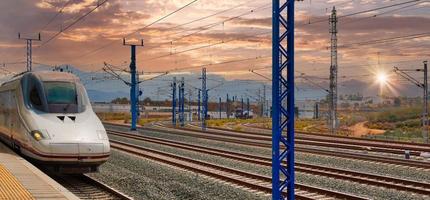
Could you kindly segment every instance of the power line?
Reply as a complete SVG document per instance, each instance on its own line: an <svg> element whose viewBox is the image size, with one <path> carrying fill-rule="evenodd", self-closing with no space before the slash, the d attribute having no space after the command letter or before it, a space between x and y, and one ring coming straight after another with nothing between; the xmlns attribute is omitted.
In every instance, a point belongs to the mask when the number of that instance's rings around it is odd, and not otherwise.
<svg viewBox="0 0 430 200"><path fill-rule="evenodd" d="M66 7L73 1L75 0L68 0L67 2L63 4L63 5L57 13L42 27L40 32L41 32L46 28L61 14L62 14L63 11L65 7Z"/></svg>
<svg viewBox="0 0 430 200"><path fill-rule="evenodd" d="M125 36L125 37L129 37L129 36L141 31L159 22L176 13L182 10L196 2L200 0L193 0L185 5L164 16L156 20L149 24L144 26L141 28L137 29L130 33ZM115 43L115 41L111 41L113 42L110 42L105 45L95 49L86 53L79 57L84 57L90 55L99 51L110 46L111 45Z"/></svg>
<svg viewBox="0 0 430 200"><path fill-rule="evenodd" d="M188 67L180 68L175 68L171 70L167 71L168 73L175 72L192 69L197 69L203 67L213 66L217 65L228 64L232 63L248 61L253 60L257 60L262 59L271 58L271 55L268 55L264 56L250 57L242 59L229 60L217 63L213 63L196 65Z"/></svg>
<svg viewBox="0 0 430 200"><path fill-rule="evenodd" d="M379 7L366 10L356 12L343 15L339 15L338 18L339 19L347 17L349 17L357 15L366 13L375 11L389 8L398 6L407 4L422 1L420 0L409 0L411 1L403 2L386 6ZM314 22L304 23L297 26L297 27L314 24L325 22L327 22L327 19L320 19L322 20L312 21Z"/></svg>
<svg viewBox="0 0 430 200"><path fill-rule="evenodd" d="M77 19L63 29L63 28L57 33L47 40L40 45L39 47L43 47L44 46L48 43L53 40L62 33L66 31L70 28L77 23L82 20L97 9L98 8L107 2L109 0L105 0L100 3L101 2L97 2L97 5L92 9L88 12Z"/></svg>
<svg viewBox="0 0 430 200"><path fill-rule="evenodd" d="M149 61L157 59L174 55L180 54L191 51L208 48L214 46L227 43L230 42L238 40L243 39L249 38L257 36L271 33L271 31L267 31L257 34L246 36L238 38L231 39L226 41L223 41L223 40L219 42L207 45L193 48L185 50L167 54L151 58L142 61Z"/></svg>
<svg viewBox="0 0 430 200"><path fill-rule="evenodd" d="M375 14L364 18L354 19L350 21L344 22L341 24L344 25L350 23L364 20L374 18L378 16L384 15L390 13L402 11L404 11L404 9L412 7L418 5L422 3L428 2L430 1L425 1L421 2L417 2L413 4L404 6L399 8L397 8L380 13Z"/></svg>
<svg viewBox="0 0 430 200"><path fill-rule="evenodd" d="M370 45L390 42L404 41L404 39L413 39L417 38L426 37L430 36L430 32L426 32L422 33L414 34L400 36L385 38L378 39L374 40L365 41L350 43L339 45L338 47L342 48L349 47L357 45Z"/></svg>
<svg viewBox="0 0 430 200"><path fill-rule="evenodd" d="M268 8L263 6L267 6L269 4L265 4L256 8L246 12L239 15L228 18L227 19L216 22L210 24L197 27L191 29L185 30L175 33L176 34L177 34L188 31L195 30L197 30L195 32L181 36L177 38L170 41L161 43L157 43L155 47L149 48L147 50L153 49L159 47L160 45L167 44L173 44L174 40L176 42L185 38L196 34L210 29L220 24L224 24L226 22L234 20L244 16L249 15L254 13L259 9L264 9ZM169 37L171 36L166 36Z"/></svg>
<svg viewBox="0 0 430 200"><path fill-rule="evenodd" d="M232 10L243 6L244 5L249 4L247 3L254 1L252 0L245 3L234 6L230 8L228 8L212 14L187 22L165 29L166 30L170 30L174 29L191 24L202 20L207 19L214 16L227 12ZM158 37L162 37L164 36L160 36Z"/></svg>

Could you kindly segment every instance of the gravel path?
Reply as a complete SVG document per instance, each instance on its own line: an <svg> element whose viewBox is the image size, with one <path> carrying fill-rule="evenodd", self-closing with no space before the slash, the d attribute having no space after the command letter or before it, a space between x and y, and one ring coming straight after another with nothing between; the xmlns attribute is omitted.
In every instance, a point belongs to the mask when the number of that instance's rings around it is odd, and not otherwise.
<svg viewBox="0 0 430 200"><path fill-rule="evenodd" d="M100 172L91 174L94 177L136 199L149 199L160 200L167 199L171 200L198 199L206 199L223 200L227 199L260 200L270 199L270 196L262 196L222 183L206 178L195 173L173 168L154 162L144 159L137 158L131 155L118 152L113 150L110 160L100 167Z"/></svg>

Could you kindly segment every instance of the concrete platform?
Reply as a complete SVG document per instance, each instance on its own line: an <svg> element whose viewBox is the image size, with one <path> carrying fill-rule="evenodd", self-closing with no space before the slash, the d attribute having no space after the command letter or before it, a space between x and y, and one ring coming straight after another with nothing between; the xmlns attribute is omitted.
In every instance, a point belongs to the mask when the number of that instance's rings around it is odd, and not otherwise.
<svg viewBox="0 0 430 200"><path fill-rule="evenodd" d="M80 199L46 175L30 163L12 151L0 141L0 200L24 200L28 199L45 200L67 200L75 200Z"/></svg>

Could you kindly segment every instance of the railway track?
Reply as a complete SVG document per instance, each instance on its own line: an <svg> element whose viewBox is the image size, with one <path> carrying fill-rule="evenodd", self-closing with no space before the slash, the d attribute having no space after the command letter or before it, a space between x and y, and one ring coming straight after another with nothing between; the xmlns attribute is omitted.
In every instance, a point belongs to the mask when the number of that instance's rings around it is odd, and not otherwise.
<svg viewBox="0 0 430 200"><path fill-rule="evenodd" d="M71 192L81 199L92 200L132 200L132 198L102 183L101 182L86 175L58 175L50 174L50 177L59 183Z"/></svg>
<svg viewBox="0 0 430 200"><path fill-rule="evenodd" d="M378 156L360 153L347 152L343 151L335 150L327 150L316 147L315 148L305 147L300 147L296 146L295 150L299 152L308 153L319 155L352 159L373 162L380 163L403 166L417 168L426 169L430 169L430 162L421 161L413 160L409 160L397 158ZM157 132L161 132L192 137L217 141L237 144L250 146L255 147L267 148L271 148L271 142L267 141L257 141L253 139L237 137L232 137L220 135L214 135L207 132L203 132L196 130L191 131L187 130L175 129L164 127L155 128L144 127L140 130L145 130Z"/></svg>
<svg viewBox="0 0 430 200"><path fill-rule="evenodd" d="M430 183L426 183L378 175L351 171L347 170L324 167L320 166L296 162L295 165L296 171L309 174L323 176L370 185L410 192L430 196ZM205 154L214 155L222 157L264 166L271 166L271 158L241 153L191 144L152 137L137 135L119 131L109 130L109 134L126 138L131 139L158 144L180 149L192 151Z"/></svg>
<svg viewBox="0 0 430 200"><path fill-rule="evenodd" d="M342 139L342 141L346 140L347 141L363 142L374 145L385 147L398 148L405 148L412 149L418 151L425 151L430 149L430 145L422 143L417 143L397 141L390 141L379 139L362 138L346 136L336 135L323 134L314 132L302 131L296 130L296 133L300 134L304 136L310 136L327 138L339 140ZM271 136L271 129L255 126L247 124L242 124L242 126L246 128L251 129L261 130L260 132L246 131L235 131L238 132L263 135ZM230 129L216 127L210 127L211 129L228 130L233 131Z"/></svg>
<svg viewBox="0 0 430 200"><path fill-rule="evenodd" d="M406 150L410 150L410 155L415 156L420 156L421 152L430 152L430 146L420 145L400 143L382 142L378 141L358 140L354 138L348 138L332 136L327 136L320 134L310 133L298 131L296 132L300 134L295 136L295 144L311 145L327 147L333 147L337 148L355 150L373 152L394 154L397 155L404 155ZM206 130L206 132L211 133L220 134L233 137L244 137L251 139L266 141L271 141L271 134L259 133L247 131L240 131L225 129L223 128L211 127ZM186 130L197 130L190 128L180 128Z"/></svg>
<svg viewBox="0 0 430 200"><path fill-rule="evenodd" d="M264 176L230 168L193 159L144 147L114 140L110 140L112 148L118 150L140 157L152 160L204 175L213 178L235 184L236 185L246 187L255 191L263 192L267 194L271 194L271 177ZM348 194L304 185L300 184L296 184L296 189L295 193L297 199L348 199L357 200L366 198Z"/></svg>

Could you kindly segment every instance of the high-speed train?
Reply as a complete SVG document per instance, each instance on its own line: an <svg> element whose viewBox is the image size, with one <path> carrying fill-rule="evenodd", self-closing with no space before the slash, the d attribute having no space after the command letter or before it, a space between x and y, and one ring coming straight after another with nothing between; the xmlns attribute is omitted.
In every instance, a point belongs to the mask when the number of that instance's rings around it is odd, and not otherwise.
<svg viewBox="0 0 430 200"><path fill-rule="evenodd" d="M99 165L107 161L110 154L110 144L104 127L99 119L93 111L85 89L76 76L70 73L49 71L42 72L27 72L16 76L10 80L0 85L0 138L7 144L25 156L39 164L63 173L80 173L97 171Z"/></svg>

